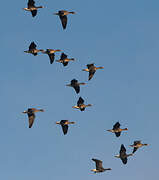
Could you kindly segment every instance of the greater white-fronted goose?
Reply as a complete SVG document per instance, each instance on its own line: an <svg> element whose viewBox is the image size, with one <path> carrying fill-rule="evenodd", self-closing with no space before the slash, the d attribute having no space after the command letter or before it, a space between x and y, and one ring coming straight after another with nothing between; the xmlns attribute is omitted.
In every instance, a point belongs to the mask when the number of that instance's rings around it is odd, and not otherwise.
<svg viewBox="0 0 159 180"><path fill-rule="evenodd" d="M23 112L23 113L27 113L29 121L29 128L31 128L34 122L35 117L35 113L38 112L44 112L44 110L43 109L29 108L28 109L28 110Z"/></svg>
<svg viewBox="0 0 159 180"><path fill-rule="evenodd" d="M23 52L33 54L35 57L38 53L39 52L43 52L43 50L41 49L39 50L35 48L37 47L36 44L33 42L32 41L29 47L29 50Z"/></svg>
<svg viewBox="0 0 159 180"><path fill-rule="evenodd" d="M52 64L54 62L55 56L55 52L58 52L62 50L56 49L57 50L51 49L46 49L46 51L42 50L44 51L41 52L48 55L50 60L50 64Z"/></svg>
<svg viewBox="0 0 159 180"><path fill-rule="evenodd" d="M63 66L67 66L69 61L75 61L75 59L74 58L70 58L70 59L66 57L68 56L64 53L62 53L60 59L55 61L58 62L59 62L63 64Z"/></svg>
<svg viewBox="0 0 159 180"><path fill-rule="evenodd" d="M79 99L77 102L77 106L73 106L72 108L81 109L79 110L84 111L86 107L93 106L90 104L86 105L85 106L84 101L80 96Z"/></svg>
<svg viewBox="0 0 159 180"><path fill-rule="evenodd" d="M70 14L75 14L75 12L70 12L65 10L61 10L59 11L57 12L59 13L54 13L54 15L58 15L60 18L62 25L63 29L66 29L67 23L67 15Z"/></svg>
<svg viewBox="0 0 159 180"><path fill-rule="evenodd" d="M88 80L91 80L95 73L97 69L104 69L104 67L98 67L94 66L94 63L90 64L87 64L87 69L83 69L83 71L89 72L89 76Z"/></svg>
<svg viewBox="0 0 159 180"><path fill-rule="evenodd" d="M37 6L36 8L35 3L35 1L33 0L28 0L28 5L27 3L28 7L27 8L23 8L24 10L32 12L31 13L33 18L34 17L37 15L37 10L40 8L45 8L42 6Z"/></svg>
<svg viewBox="0 0 159 180"><path fill-rule="evenodd" d="M114 124L113 129L109 130L106 130L113 133L115 133L116 137L119 137L122 131L126 131L129 129L127 128L121 129L120 127L120 123L118 122Z"/></svg>
<svg viewBox="0 0 159 180"><path fill-rule="evenodd" d="M59 122L57 122L55 123L61 125L64 135L66 135L68 131L68 125L71 124L75 124L75 122L71 122L67 120L62 120Z"/></svg>
<svg viewBox="0 0 159 180"><path fill-rule="evenodd" d="M128 157L133 155L133 153L129 154L126 154L126 149L122 143L120 150L120 154L115 156L116 157L121 159L123 163L123 164L127 164L127 159Z"/></svg>
<svg viewBox="0 0 159 180"><path fill-rule="evenodd" d="M110 168L105 168L107 169L103 168L102 161L97 159L93 159L95 158L91 159L94 161L96 165L96 169L92 169L91 171L95 172L93 173L98 173L103 172L107 170L113 170Z"/></svg>
<svg viewBox="0 0 159 180"><path fill-rule="evenodd" d="M70 84L68 84L65 86L73 87L78 95L79 91L80 93L80 85L85 85L87 83L79 83L78 80L74 79L72 79Z"/></svg>
<svg viewBox="0 0 159 180"><path fill-rule="evenodd" d="M134 154L137 150L137 149L143 146L148 146L150 144L144 144L140 142L142 141L134 141L134 144L129 146L134 147L133 152Z"/></svg>

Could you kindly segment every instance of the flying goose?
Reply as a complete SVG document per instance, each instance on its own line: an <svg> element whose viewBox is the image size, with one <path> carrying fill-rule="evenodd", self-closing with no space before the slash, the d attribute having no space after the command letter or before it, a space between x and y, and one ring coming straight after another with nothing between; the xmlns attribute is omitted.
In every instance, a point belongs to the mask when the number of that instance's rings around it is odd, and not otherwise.
<svg viewBox="0 0 159 180"><path fill-rule="evenodd" d="M122 131L126 131L129 129L127 128L121 129L120 127L120 123L118 122L114 124L113 129L109 130L106 130L113 133L115 133L116 137L119 137Z"/></svg>
<svg viewBox="0 0 159 180"><path fill-rule="evenodd" d="M73 87L78 95L79 91L80 93L80 85L85 85L87 83L79 83L78 80L74 79L72 79L70 84L68 84L65 86Z"/></svg>
<svg viewBox="0 0 159 180"><path fill-rule="evenodd" d="M150 144L142 144L141 141L134 141L134 144L129 146L134 147L133 152L134 154L137 150L137 149L143 146L148 146Z"/></svg>
<svg viewBox="0 0 159 180"><path fill-rule="evenodd" d="M132 154L134 153L128 154L126 154L126 149L122 143L120 150L120 154L119 155L115 155L115 157L120 158L122 160L123 164L127 164L127 157L134 155Z"/></svg>
<svg viewBox="0 0 159 180"><path fill-rule="evenodd" d="M37 15L37 10L40 8L45 8L42 6L37 6L36 8L35 3L35 1L33 0L28 0L28 7L27 8L23 8L24 10L32 12L31 13L33 18L34 17Z"/></svg>
<svg viewBox="0 0 159 180"><path fill-rule="evenodd" d="M89 72L89 76L88 80L91 80L97 69L104 69L104 67L98 67L94 66L94 63L90 64L87 64L87 69L83 69L83 71Z"/></svg>
<svg viewBox="0 0 159 180"><path fill-rule="evenodd" d="M66 54L62 53L60 59L55 61L58 62L59 62L63 64L63 66L67 66L69 61L75 61L75 59L73 58L68 59Z"/></svg>
<svg viewBox="0 0 159 180"><path fill-rule="evenodd" d="M68 128L68 124L75 124L75 122L70 122L67 120L62 120L59 122L57 122L55 123L61 125L64 135L67 134Z"/></svg>
<svg viewBox="0 0 159 180"><path fill-rule="evenodd" d="M70 12L65 10L61 10L59 11L57 12L59 13L54 13L54 15L58 15L60 18L62 25L63 29L66 29L67 21L67 15L70 14L75 14L75 12Z"/></svg>
<svg viewBox="0 0 159 180"><path fill-rule="evenodd" d="M105 168L107 169L103 168L102 163L102 161L97 159L92 159L96 164L96 169L92 169L91 171L95 172L93 173L98 173L103 172L107 170L113 170L110 168Z"/></svg>
<svg viewBox="0 0 159 180"><path fill-rule="evenodd" d="M35 113L38 112L44 112L44 110L43 109L29 108L28 109L28 110L23 112L23 113L27 113L29 121L29 128L31 128L34 122L35 117Z"/></svg>
<svg viewBox="0 0 159 180"><path fill-rule="evenodd" d="M33 42L32 41L29 47L29 50L23 52L28 53L30 53L34 55L35 56L36 56L38 52L42 52L45 51L41 49L39 50L35 48L37 47L36 44Z"/></svg>
<svg viewBox="0 0 159 180"><path fill-rule="evenodd" d="M58 52L62 50L56 49L58 50L50 49L46 49L46 51L43 50L42 53L47 54L49 56L50 60L50 64L52 64L54 62L55 54L53 53Z"/></svg>
<svg viewBox="0 0 159 180"><path fill-rule="evenodd" d="M84 101L80 96L79 99L77 102L77 106L73 106L72 108L81 109L79 110L84 111L86 107L93 106L90 104L86 105L85 106Z"/></svg>

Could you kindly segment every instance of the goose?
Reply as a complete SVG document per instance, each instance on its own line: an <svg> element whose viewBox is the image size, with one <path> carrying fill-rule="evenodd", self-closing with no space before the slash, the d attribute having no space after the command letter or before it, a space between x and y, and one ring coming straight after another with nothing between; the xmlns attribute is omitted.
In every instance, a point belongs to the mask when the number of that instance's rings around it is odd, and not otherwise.
<svg viewBox="0 0 159 180"><path fill-rule="evenodd" d="M122 160L123 164L127 164L127 157L132 156L133 156L133 153L129 154L126 154L126 149L122 143L120 150L120 154L119 155L115 155L115 157L120 158Z"/></svg>
<svg viewBox="0 0 159 180"><path fill-rule="evenodd" d="M67 15L70 14L75 14L75 12L70 12L65 10L61 10L56 13L54 13L54 15L58 15L60 18L62 25L63 29L66 29L67 23Z"/></svg>
<svg viewBox="0 0 159 180"><path fill-rule="evenodd" d="M55 123L61 125L64 135L66 135L68 130L68 125L71 124L75 124L75 122L70 122L67 120L62 120L58 122Z"/></svg>
<svg viewBox="0 0 159 180"><path fill-rule="evenodd" d="M143 146L148 146L150 144L142 144L141 141L134 141L134 144L132 145L130 145L130 147L134 147L133 152L134 154L137 150L137 149Z"/></svg>
<svg viewBox="0 0 159 180"><path fill-rule="evenodd" d="M62 53L60 59L55 61L58 62L59 62L63 64L63 66L67 66L69 61L75 61L75 59L73 58L68 59L66 54L64 53Z"/></svg>
<svg viewBox="0 0 159 180"><path fill-rule="evenodd" d="M37 52L41 52L45 51L41 49L39 50L35 48L37 47L36 44L33 42L32 41L29 47L29 50L23 52L28 53L30 53L34 55L35 56L39 53Z"/></svg>
<svg viewBox="0 0 159 180"><path fill-rule="evenodd" d="M38 112L44 112L44 110L42 109L30 108L29 107L27 111L23 111L22 113L27 113L29 121L29 128L31 128L34 122L35 117L35 113Z"/></svg>
<svg viewBox="0 0 159 180"><path fill-rule="evenodd" d="M87 64L87 68L82 70L88 72L89 72L89 76L88 80L91 80L95 73L97 69L104 69L104 67L98 67L94 66L94 63L90 64Z"/></svg>
<svg viewBox="0 0 159 180"><path fill-rule="evenodd" d="M79 100L77 102L77 106L73 106L72 108L81 109L79 110L84 111L86 107L93 106L90 104L86 105L85 106L84 101L81 96L80 98L79 96Z"/></svg>
<svg viewBox="0 0 159 180"><path fill-rule="evenodd" d="M79 83L78 80L74 79L72 79L70 84L68 84L65 86L73 87L78 95L79 91L80 93L80 85L85 85L87 83Z"/></svg>
<svg viewBox="0 0 159 180"><path fill-rule="evenodd" d="M31 13L33 18L34 17L37 15L37 10L40 8L45 8L42 6L37 6L36 8L35 3L35 1L33 0L28 0L28 7L27 8L23 8L24 10L32 12Z"/></svg>
<svg viewBox="0 0 159 180"><path fill-rule="evenodd" d="M53 53L58 52L62 50L56 49L57 50L51 49L46 49L46 51L42 50L44 51L41 52L48 55L50 60L50 64L52 64L54 62L55 54Z"/></svg>
<svg viewBox="0 0 159 180"><path fill-rule="evenodd" d="M110 168L105 168L107 169L103 168L102 163L102 161L97 159L93 159L95 158L91 159L94 161L96 165L96 169L92 169L91 171L95 172L93 173L98 173L103 172L107 170L113 170Z"/></svg>
<svg viewBox="0 0 159 180"><path fill-rule="evenodd" d="M119 137L122 131L126 131L129 129L127 128L121 129L120 127L120 123L118 122L114 124L113 129L109 130L106 130L113 133L115 133L116 137Z"/></svg>

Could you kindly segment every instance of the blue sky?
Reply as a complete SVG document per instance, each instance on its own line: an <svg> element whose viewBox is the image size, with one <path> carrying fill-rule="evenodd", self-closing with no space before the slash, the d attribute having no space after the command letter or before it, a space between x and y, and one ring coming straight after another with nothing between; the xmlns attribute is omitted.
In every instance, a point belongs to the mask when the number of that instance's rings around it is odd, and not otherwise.
<svg viewBox="0 0 159 180"><path fill-rule="evenodd" d="M158 142L159 110L159 57L158 53L159 45L159 13L158 8L159 4L157 0L150 1L146 0L135 1L121 0L108 1L86 0L77 1L69 0L65 1L37 0L35 5L44 5L45 9L40 9L36 17L32 18L30 13L21 9L27 6L27 1L2 2L1 6L6 8L1 9L1 52L0 77L1 120L0 133L1 152L0 177L4 180L34 180L53 179L60 180L64 178L71 180L85 179L89 180L118 178L124 180L142 179L147 180L157 178L158 163L157 159L159 146ZM64 67L59 63L50 64L47 55L41 54L35 57L24 52L33 40L40 49L52 48L62 49L69 57L73 57L77 60ZM120 145L124 143L128 153L132 150L128 145L132 144L134 140L142 140L145 144L149 142L150 146L139 149L134 156L129 158L127 165L123 165L121 161L113 156L119 153ZM33 127L29 130L27 115L20 113L30 107L45 108L45 113L37 113ZM78 12L69 16L67 28L63 31L59 18L52 14L62 9ZM94 175L90 170L96 167L91 158L103 159L103 166L112 168L112 171ZM94 63L98 66L104 66L104 70L98 70L92 80L88 82L88 73L81 71L88 63ZM111 128L118 120L124 129L126 126L129 130L117 138L106 130ZM89 103L94 105L82 112L71 108L76 103L80 95ZM54 123L62 119L68 119L77 123L70 126L68 134L64 136L60 127ZM73 89L65 86L74 78L88 84L81 87L81 91L78 96ZM57 52L56 59L61 55Z"/></svg>

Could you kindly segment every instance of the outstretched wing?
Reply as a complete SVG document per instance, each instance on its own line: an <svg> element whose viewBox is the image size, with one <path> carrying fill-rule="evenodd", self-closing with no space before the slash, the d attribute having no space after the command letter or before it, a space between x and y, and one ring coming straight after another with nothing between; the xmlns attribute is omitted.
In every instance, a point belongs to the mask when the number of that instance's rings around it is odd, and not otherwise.
<svg viewBox="0 0 159 180"><path fill-rule="evenodd" d="M126 165L127 161L126 148L125 148L123 144L122 143L120 150L120 157L124 165L125 163Z"/></svg>
<svg viewBox="0 0 159 180"><path fill-rule="evenodd" d="M134 147L133 152L134 153L137 151L138 147Z"/></svg>
<svg viewBox="0 0 159 180"><path fill-rule="evenodd" d="M121 158L121 159L123 163L123 164L127 164L127 157L123 158Z"/></svg>
<svg viewBox="0 0 159 180"><path fill-rule="evenodd" d="M78 81L76 79L72 79L71 82L72 87L73 86L77 84Z"/></svg>
<svg viewBox="0 0 159 180"><path fill-rule="evenodd" d="M121 132L115 132L116 137L119 137L121 134Z"/></svg>
<svg viewBox="0 0 159 180"><path fill-rule="evenodd" d="M35 17L37 14L37 10L33 10L31 11L32 17Z"/></svg>
<svg viewBox="0 0 159 180"><path fill-rule="evenodd" d="M68 64L68 62L63 62L63 64L62 62L63 66L67 66Z"/></svg>
<svg viewBox="0 0 159 180"><path fill-rule="evenodd" d="M96 164L96 169L99 170L103 168L102 163L102 161L97 159L92 159Z"/></svg>
<svg viewBox="0 0 159 180"><path fill-rule="evenodd" d="M64 123L68 122L68 120L61 120L60 122L64 135L67 134L68 129L68 125Z"/></svg>
<svg viewBox="0 0 159 180"><path fill-rule="evenodd" d="M28 115L29 121L29 128L31 128L34 122L35 116L35 114L31 112L31 114L29 111Z"/></svg>
<svg viewBox="0 0 159 180"><path fill-rule="evenodd" d="M85 103L84 102L84 101L80 96L78 101L77 102L78 107L79 106Z"/></svg>
<svg viewBox="0 0 159 180"><path fill-rule="evenodd" d="M73 86L73 87L78 95L79 91L80 93L80 86L78 85L77 85Z"/></svg>
<svg viewBox="0 0 159 180"><path fill-rule="evenodd" d="M29 51L34 50L32 49L36 49L36 44L33 42L32 41L29 47Z"/></svg>
<svg viewBox="0 0 159 180"><path fill-rule="evenodd" d="M66 29L67 21L67 16L65 15L59 15L62 25L63 29Z"/></svg>
<svg viewBox="0 0 159 180"><path fill-rule="evenodd" d="M114 124L113 129L114 130L120 128L120 123L118 122Z"/></svg>
<svg viewBox="0 0 159 180"><path fill-rule="evenodd" d="M64 53L62 53L61 56L61 60L63 60L67 58L67 55Z"/></svg>
<svg viewBox="0 0 159 180"><path fill-rule="evenodd" d="M53 52L52 54L48 54L48 55L50 59L50 63L51 65L54 61L55 55Z"/></svg>
<svg viewBox="0 0 159 180"><path fill-rule="evenodd" d="M90 69L89 72L89 76L88 80L91 80L94 75L96 71L95 69Z"/></svg>
<svg viewBox="0 0 159 180"><path fill-rule="evenodd" d="M28 8L32 7L36 7L33 5L35 5L35 1L33 0L28 0Z"/></svg>
<svg viewBox="0 0 159 180"><path fill-rule="evenodd" d="M92 67L94 67L94 64L87 64L87 68L90 69Z"/></svg>

